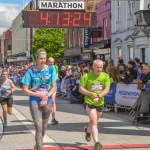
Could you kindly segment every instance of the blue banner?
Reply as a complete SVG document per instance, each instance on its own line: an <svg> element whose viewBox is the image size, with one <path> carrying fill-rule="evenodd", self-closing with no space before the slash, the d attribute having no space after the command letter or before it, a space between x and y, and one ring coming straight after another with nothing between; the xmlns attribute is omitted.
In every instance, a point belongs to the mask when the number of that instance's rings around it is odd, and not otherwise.
<svg viewBox="0 0 150 150"><path fill-rule="evenodd" d="M109 103L114 104L116 103L115 100L116 86L115 82L114 84L113 82L110 87L109 93L104 97L105 101L105 103Z"/></svg>
<svg viewBox="0 0 150 150"><path fill-rule="evenodd" d="M150 88L150 84L145 84L145 88Z"/></svg>
<svg viewBox="0 0 150 150"><path fill-rule="evenodd" d="M84 48L89 48L90 44L90 28L84 28Z"/></svg>
<svg viewBox="0 0 150 150"><path fill-rule="evenodd" d="M70 80L67 80L66 88L66 92L70 93L71 92L70 89Z"/></svg>
<svg viewBox="0 0 150 150"><path fill-rule="evenodd" d="M61 93L61 84L60 80L57 80L57 92Z"/></svg>

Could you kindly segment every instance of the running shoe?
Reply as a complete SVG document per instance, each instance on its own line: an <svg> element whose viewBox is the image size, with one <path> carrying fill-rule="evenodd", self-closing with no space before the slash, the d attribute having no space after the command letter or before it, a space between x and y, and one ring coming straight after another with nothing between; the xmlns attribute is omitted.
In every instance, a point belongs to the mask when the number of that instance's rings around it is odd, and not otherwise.
<svg viewBox="0 0 150 150"><path fill-rule="evenodd" d="M52 125L54 125L58 124L58 122L55 118L53 119L52 120Z"/></svg>
<svg viewBox="0 0 150 150"><path fill-rule="evenodd" d="M87 127L85 127L84 130L86 135L85 136L86 141L89 142L91 141L91 135L88 131L87 133Z"/></svg>
<svg viewBox="0 0 150 150"><path fill-rule="evenodd" d="M99 142L96 142L95 145L95 150L101 150L102 146L103 145Z"/></svg>

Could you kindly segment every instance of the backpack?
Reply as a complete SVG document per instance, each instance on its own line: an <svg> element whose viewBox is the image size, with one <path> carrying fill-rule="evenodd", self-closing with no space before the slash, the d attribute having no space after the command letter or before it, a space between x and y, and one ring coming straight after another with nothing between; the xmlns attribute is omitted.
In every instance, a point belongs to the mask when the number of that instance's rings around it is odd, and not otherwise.
<svg viewBox="0 0 150 150"><path fill-rule="evenodd" d="M46 88L49 92L50 88L50 79L49 66L45 65L44 72L44 76L43 76L40 75L38 78L36 75L37 72L39 76L39 70L35 67L37 66L34 65L30 67L28 71L31 77L31 83L29 88L31 89L29 90L35 91L40 87L41 83L41 78L43 77L44 83L46 83Z"/></svg>

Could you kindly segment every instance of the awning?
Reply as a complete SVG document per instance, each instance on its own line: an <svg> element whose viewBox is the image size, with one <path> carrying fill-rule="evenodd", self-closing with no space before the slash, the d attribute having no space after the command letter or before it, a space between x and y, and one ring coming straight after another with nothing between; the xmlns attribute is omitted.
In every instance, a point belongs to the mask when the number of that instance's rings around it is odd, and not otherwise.
<svg viewBox="0 0 150 150"><path fill-rule="evenodd" d="M74 63L72 63L78 65L84 63L90 62L90 60L79 60L78 61Z"/></svg>
<svg viewBox="0 0 150 150"><path fill-rule="evenodd" d="M80 55L73 55L69 56L64 56L56 59L62 60L69 59L75 57L80 57Z"/></svg>
<svg viewBox="0 0 150 150"><path fill-rule="evenodd" d="M17 61L28 61L30 59L27 57L22 57L24 56L20 57L17 57Z"/></svg>
<svg viewBox="0 0 150 150"><path fill-rule="evenodd" d="M7 62L16 62L17 59L14 59L11 58L7 59Z"/></svg>
<svg viewBox="0 0 150 150"><path fill-rule="evenodd" d="M94 43L90 45L89 49L97 49L110 48L111 44L111 42L109 38L108 40L106 40Z"/></svg>

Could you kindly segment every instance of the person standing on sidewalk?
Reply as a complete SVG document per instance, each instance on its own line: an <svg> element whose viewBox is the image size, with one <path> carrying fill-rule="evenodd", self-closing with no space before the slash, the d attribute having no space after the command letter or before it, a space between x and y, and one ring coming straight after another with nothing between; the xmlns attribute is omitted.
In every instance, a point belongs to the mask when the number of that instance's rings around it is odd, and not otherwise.
<svg viewBox="0 0 150 150"><path fill-rule="evenodd" d="M8 72L5 68L2 72L2 77L0 79L0 101L3 111L4 128L5 127L7 126L7 113L11 115L12 113L13 98L12 94L16 89L15 85L14 84L8 77Z"/></svg>
<svg viewBox="0 0 150 150"><path fill-rule="evenodd" d="M93 61L93 67L92 65L93 71L89 72L86 74L84 74L80 80L80 84L79 91L86 96L85 97L84 102L85 100L85 108L88 116L90 120L87 127L85 127L85 131L86 135L85 138L89 143L91 140L91 134L93 137L93 139L95 143L95 150L99 150L102 148L102 144L99 142L98 137L98 120L101 118L102 112L104 109L104 96L109 92L110 84L110 79L108 74L103 72L102 73L103 67L103 61L97 59Z"/></svg>
<svg viewBox="0 0 150 150"><path fill-rule="evenodd" d="M52 124L54 125L58 124L58 122L55 118L56 108L56 92L54 92L52 96L52 103L51 107L52 119ZM47 63L48 65L53 67L55 71L57 78L58 80L58 66L54 65L54 58L50 57L49 59L48 57L48 62Z"/></svg>
<svg viewBox="0 0 150 150"><path fill-rule="evenodd" d="M35 137L36 144L34 148L36 150L42 150L43 144L43 139L50 115L50 108L52 101L52 97L51 99L52 94L56 91L56 75L54 69L46 64L46 59L47 55L46 51L42 48L41 48L37 50L36 57L36 65L32 65L25 74L22 80L23 86L23 90L25 94L29 95L30 110L32 118L33 119L36 132Z"/></svg>

